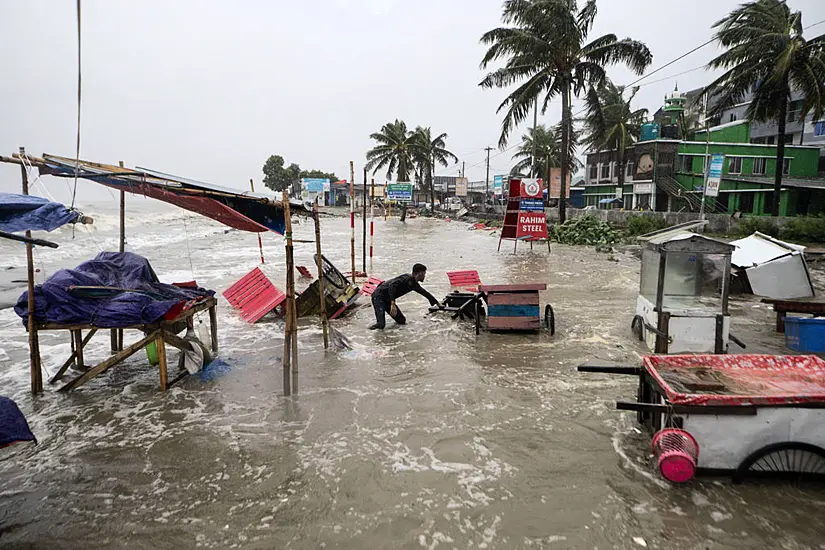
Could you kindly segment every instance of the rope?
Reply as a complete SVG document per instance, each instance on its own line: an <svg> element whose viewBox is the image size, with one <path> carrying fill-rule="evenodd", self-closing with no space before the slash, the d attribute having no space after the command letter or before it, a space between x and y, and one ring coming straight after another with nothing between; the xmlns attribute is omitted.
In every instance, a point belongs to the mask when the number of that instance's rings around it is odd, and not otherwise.
<svg viewBox="0 0 825 550"><path fill-rule="evenodd" d="M83 228L86 231L100 251L103 252L104 250L103 248L98 242L95 238L94 235L88 228L85 224L80 224ZM73 224L73 228L76 224Z"/></svg>
<svg viewBox="0 0 825 550"><path fill-rule="evenodd" d="M77 183L79 168L79 161L81 137L81 82L82 84L81 73L81 0L77 0L76 4L77 8L77 41L78 45L77 54L77 125L76 148L75 170L74 177L74 188L72 192L72 197L71 208L74 208L76 199Z"/></svg>
<svg viewBox="0 0 825 550"><path fill-rule="evenodd" d="M192 280L195 280L193 264L190 244L188 232L187 223L188 214L185 211L183 220L185 233L185 237L187 248L189 262L190 268L190 275Z"/></svg>

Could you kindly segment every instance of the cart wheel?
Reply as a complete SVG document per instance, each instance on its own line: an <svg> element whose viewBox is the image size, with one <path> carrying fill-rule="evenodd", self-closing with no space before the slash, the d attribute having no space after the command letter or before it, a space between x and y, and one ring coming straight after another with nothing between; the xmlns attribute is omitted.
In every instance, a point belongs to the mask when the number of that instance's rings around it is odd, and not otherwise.
<svg viewBox="0 0 825 550"><path fill-rule="evenodd" d="M545 327L549 330L551 335L555 335L555 318L553 309L551 305L547 304L545 308Z"/></svg>
<svg viewBox="0 0 825 550"><path fill-rule="evenodd" d="M635 315L631 323L631 329L634 335L636 335L639 341L644 341L644 323L643 318L639 315Z"/></svg>
<svg viewBox="0 0 825 550"><path fill-rule="evenodd" d="M796 481L807 480L825 480L825 451L820 447L806 443L794 442L784 442L766 446L754 452L744 460L733 474L733 481L737 484L747 478L765 477L770 478L782 478Z"/></svg>

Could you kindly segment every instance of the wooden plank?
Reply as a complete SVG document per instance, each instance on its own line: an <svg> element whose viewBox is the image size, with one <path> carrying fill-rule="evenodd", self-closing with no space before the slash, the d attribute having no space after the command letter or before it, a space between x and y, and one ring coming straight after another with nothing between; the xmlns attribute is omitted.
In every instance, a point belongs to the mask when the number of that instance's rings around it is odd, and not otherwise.
<svg viewBox="0 0 825 550"><path fill-rule="evenodd" d="M217 324L217 319L216 302L209 307L210 328L211 342L212 352L217 354L219 345L218 343Z"/></svg>
<svg viewBox="0 0 825 550"><path fill-rule="evenodd" d="M537 330L541 328L541 322L538 318L518 317L488 317L488 321L487 323L488 329L495 330Z"/></svg>
<svg viewBox="0 0 825 550"><path fill-rule="evenodd" d="M73 350L71 355L64 363L53 377L49 380L49 384L54 384L57 380L61 378L68 368L74 363L77 356L77 352L74 348L74 340L72 336L72 342ZM87 335L83 338L82 345L84 346L87 344L97 331L97 329L91 329Z"/></svg>
<svg viewBox="0 0 825 550"><path fill-rule="evenodd" d="M141 349L148 343L156 338L157 331L153 331L145 337L117 354L110 357L60 388L58 391L62 392L71 390L84 384L93 378L126 359Z"/></svg>
<svg viewBox="0 0 825 550"><path fill-rule="evenodd" d="M488 305L488 317L526 317L538 319L540 315L540 307L537 305L513 305L508 304L504 305Z"/></svg>
<svg viewBox="0 0 825 550"><path fill-rule="evenodd" d="M527 284L505 285L481 285L479 289L483 292L516 292L533 291L546 290L546 283L540 283L538 284Z"/></svg>
<svg viewBox="0 0 825 550"><path fill-rule="evenodd" d="M489 306L498 305L534 305L538 306L540 303L540 297L538 292L524 292L522 293L496 293L489 295L487 302Z"/></svg>

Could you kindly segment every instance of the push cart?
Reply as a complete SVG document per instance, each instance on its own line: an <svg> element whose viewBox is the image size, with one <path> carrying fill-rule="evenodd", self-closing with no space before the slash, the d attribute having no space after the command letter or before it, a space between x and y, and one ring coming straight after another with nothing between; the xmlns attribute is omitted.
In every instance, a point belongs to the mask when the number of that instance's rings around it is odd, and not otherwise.
<svg viewBox="0 0 825 550"><path fill-rule="evenodd" d="M665 478L678 482L688 481L695 473L730 474L736 482L755 477L773 477L825 481L825 367L825 361L817 356L723 355L699 355L645 356L641 367L629 366L580 365L578 371L638 376L637 401L617 401L617 409L637 412L637 420L654 435L653 450L660 471Z"/></svg>

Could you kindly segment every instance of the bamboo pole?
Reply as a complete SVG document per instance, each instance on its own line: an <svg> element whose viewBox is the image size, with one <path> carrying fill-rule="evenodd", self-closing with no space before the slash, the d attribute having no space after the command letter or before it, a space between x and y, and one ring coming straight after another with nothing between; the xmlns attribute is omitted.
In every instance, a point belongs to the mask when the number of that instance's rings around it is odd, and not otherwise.
<svg viewBox="0 0 825 550"><path fill-rule="evenodd" d="M125 252L125 192L122 188L119 192L120 203L119 206L119 252L121 253ZM112 329L110 334L111 346L111 351L115 352L123 350L123 329ZM124 169L124 162L119 160L119 167Z"/></svg>
<svg viewBox="0 0 825 550"><path fill-rule="evenodd" d="M28 314L27 323L30 357L31 392L35 395L43 391L42 373L40 364L39 343L35 315L34 279L33 248L32 243L26 243L27 273L27 302ZM28 178L25 166L21 163L22 192L24 196L29 194ZM25 148L20 146L19 153L22 158L25 154ZM26 230L25 234L26 238L31 239L31 231Z"/></svg>
<svg viewBox="0 0 825 550"><path fill-rule="evenodd" d="M354 165L353 161L350 161L350 214L351 236L351 273L353 284L356 280L355 253L355 214L354 205L355 201L354 184Z"/></svg>
<svg viewBox="0 0 825 550"><path fill-rule="evenodd" d="M259 246L260 257L262 266L264 264L265 264L264 256L262 246L262 239L260 233L257 233L257 237ZM254 182L252 178L250 178L250 186L251 190L254 194L255 191L254 188Z"/></svg>
<svg viewBox="0 0 825 550"><path fill-rule="evenodd" d="M328 320L326 310L325 284L324 280L322 256L321 241L320 224L317 200L317 196L313 208L313 214L315 233L316 250L318 274L319 288L318 286L320 301L320 316L322 325L323 335L324 349L328 349L329 345L328 324Z"/></svg>
<svg viewBox="0 0 825 550"><path fill-rule="evenodd" d="M285 318L284 341L283 374L284 396L292 396L292 377L293 363L297 371L297 353L294 358L292 345L294 316L295 305L294 284L294 265L292 235L292 228L288 192L283 190L282 200L283 199L285 222L287 283L286 312Z"/></svg>
<svg viewBox="0 0 825 550"><path fill-rule="evenodd" d="M365 274L367 271L366 261L367 253L366 245L367 243L367 204L368 200L367 183L367 169L365 168L363 172L363 202L362 225L362 270Z"/></svg>
<svg viewBox="0 0 825 550"><path fill-rule="evenodd" d="M370 212L370 235L369 258L369 272L371 276L373 272L373 261L374 239L374 204L375 192L374 179L371 179L371 189Z"/></svg>

